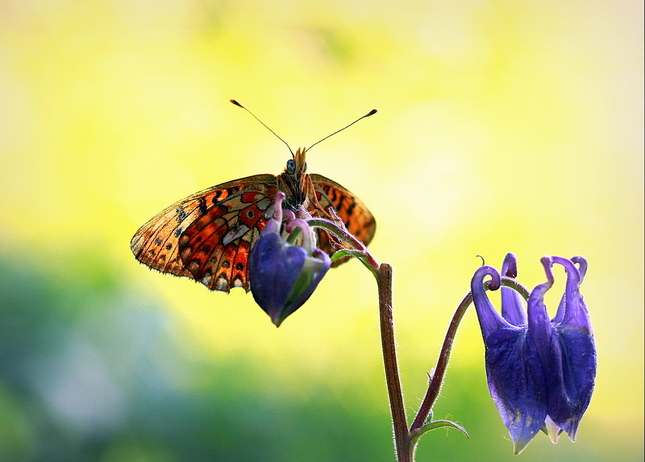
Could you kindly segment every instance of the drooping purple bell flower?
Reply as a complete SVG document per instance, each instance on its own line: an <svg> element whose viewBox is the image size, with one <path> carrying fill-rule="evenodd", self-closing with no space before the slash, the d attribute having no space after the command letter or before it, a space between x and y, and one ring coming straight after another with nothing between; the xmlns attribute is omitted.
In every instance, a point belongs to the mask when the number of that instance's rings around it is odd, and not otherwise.
<svg viewBox="0 0 645 462"><path fill-rule="evenodd" d="M315 248L315 233L305 220L289 216L283 232L281 234L283 212L281 204L285 196L281 191L276 197L273 218L269 220L251 251L249 258L249 274L251 291L255 300L270 317L273 323L278 327L287 317L298 309L311 295L331 265L330 257L320 249ZM291 244L296 230L300 232L300 245Z"/></svg>
<svg viewBox="0 0 645 462"><path fill-rule="evenodd" d="M564 430L574 442L579 423L591 399L596 373L596 352L590 320L579 287L588 266L582 257L575 257L570 260L559 257L544 257L542 261L548 281L537 286L529 296L527 313L524 309L521 297L512 288L502 287L502 315L496 311L486 295L483 284L484 277L490 276L489 288L495 290L500 287L501 279L499 273L490 266L481 267L472 278L472 293L486 349L486 367L489 390L514 443L516 454L522 451L541 428L556 442L558 434ZM552 287L554 280L551 268L554 263L564 266L567 272L566 289L554 318L549 320L543 296ZM518 274L514 254L508 254L501 271L505 276L513 278Z"/></svg>

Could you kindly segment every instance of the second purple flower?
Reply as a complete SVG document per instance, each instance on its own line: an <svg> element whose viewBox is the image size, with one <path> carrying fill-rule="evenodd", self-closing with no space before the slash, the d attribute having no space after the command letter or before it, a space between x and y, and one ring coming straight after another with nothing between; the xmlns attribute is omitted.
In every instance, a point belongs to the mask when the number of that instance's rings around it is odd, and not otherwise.
<svg viewBox="0 0 645 462"><path fill-rule="evenodd" d="M512 288L502 287L502 314L497 313L486 294L483 283L486 276L490 276L489 289L494 290L500 287L501 278L497 270L489 266L480 267L472 279L472 292L486 348L486 367L489 390L514 443L516 454L522 451L541 428L556 442L558 434L564 430L574 442L579 423L591 399L596 373L596 350L588 312L579 289L587 268L586 260L580 256L569 259L558 257L544 257L542 261L548 281L538 286L530 293L527 312L523 309L521 297ZM552 264L563 265L567 273L566 289L554 318L549 319L543 297L554 283ZM513 278L518 274L514 254L507 254L502 271L503 275Z"/></svg>

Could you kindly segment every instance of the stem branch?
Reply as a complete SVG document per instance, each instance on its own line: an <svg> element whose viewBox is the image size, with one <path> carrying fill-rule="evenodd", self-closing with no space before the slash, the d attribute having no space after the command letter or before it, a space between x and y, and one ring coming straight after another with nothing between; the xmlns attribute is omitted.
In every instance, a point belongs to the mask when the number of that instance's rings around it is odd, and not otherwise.
<svg viewBox="0 0 645 462"><path fill-rule="evenodd" d="M431 377L428 389L414 421L409 431L413 432L423 426L428 415L431 410L438 395L445 375L453 343L460 323L468 307L472 301L472 296L470 292L464 297L454 314L445 337L437 365Z"/></svg>
<svg viewBox="0 0 645 462"><path fill-rule="evenodd" d="M464 298L455 311L444 340L437 365L431 377L427 392L414 420L410 428L411 433L423 426L428 415L431 410L438 395L443 382L457 330L462 319L467 309L472 302L472 294L469 292ZM501 283L505 286L510 287L519 292L524 299L528 299L528 291L513 278L503 277ZM488 289L488 280L484 284L486 289Z"/></svg>

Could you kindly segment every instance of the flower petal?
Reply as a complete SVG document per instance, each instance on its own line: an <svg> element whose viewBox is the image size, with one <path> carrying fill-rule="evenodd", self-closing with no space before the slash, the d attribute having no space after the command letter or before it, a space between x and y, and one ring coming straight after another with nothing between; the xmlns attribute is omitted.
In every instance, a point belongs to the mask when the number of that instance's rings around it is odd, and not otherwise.
<svg viewBox="0 0 645 462"><path fill-rule="evenodd" d="M483 288L483 278L488 275L492 277L490 288L499 287L500 277L494 268L484 266L475 273L471 283L471 288L486 348L486 368L489 390L504 423L513 439L516 454L522 451L544 424L547 415L546 404L546 389L542 367L533 343L527 340L527 327L513 326L499 315L490 302Z"/></svg>
<svg viewBox="0 0 645 462"><path fill-rule="evenodd" d="M515 326L527 325L527 318L525 310L523 307L523 300L517 291L507 287L502 286L501 291L501 305L502 317ZM514 253L508 253L505 258L502 267L502 276L513 278L517 278L517 261Z"/></svg>
<svg viewBox="0 0 645 462"><path fill-rule="evenodd" d="M308 260L315 259L316 261L317 272L312 272L302 271L299 280L296 282L283 311L283 315L279 322L281 322L306 302L316 288L318 284L331 266L331 260L327 253L315 248L312 256ZM305 261L305 266L308 264Z"/></svg>
<svg viewBox="0 0 645 462"><path fill-rule="evenodd" d="M499 328L512 327L512 325L508 322L497 312L488 298L485 291L483 279L487 276L491 276L491 280L488 286L492 289L499 288L501 280L499 274L495 268L488 266L482 266L475 273L471 281L471 289L473 300L477 313L481 330L485 341L490 334Z"/></svg>
<svg viewBox="0 0 645 462"><path fill-rule="evenodd" d="M528 336L535 346L542 365L548 365L552 355L557 353L552 350L559 347L555 341L555 331L549 319L547 310L544 301L545 293L553 286L554 280L551 268L552 262L551 257L543 257L541 261L544 267L547 278L547 282L536 286L529 296L528 305Z"/></svg>
<svg viewBox="0 0 645 462"><path fill-rule="evenodd" d="M269 233L261 236L254 246L249 258L249 270L253 297L260 306L271 318L274 324L278 324L284 319L283 312L286 303L298 278L307 257L306 252L302 247L290 246L281 241L279 234L275 233Z"/></svg>
<svg viewBox="0 0 645 462"><path fill-rule="evenodd" d="M562 431L560 427L556 424L553 421L548 415L545 422L545 423L541 430L547 435L553 444L557 444L559 435Z"/></svg>
<svg viewBox="0 0 645 462"><path fill-rule="evenodd" d="M551 419L567 433L570 439L574 442L579 423L590 402L594 386L597 360L594 338L587 309L579 289L581 275L571 260L553 256L553 261L564 266L567 271L567 282L564 298L564 311L560 323L555 326L559 354L553 356L551 363L547 366L554 381L549 391L548 412ZM580 266L586 270L586 261Z"/></svg>
<svg viewBox="0 0 645 462"><path fill-rule="evenodd" d="M546 389L543 370L534 346L531 342L527 341L527 333L525 328L511 327L497 330L488 337L486 345L486 366L488 385L492 397L515 445L515 454L520 453L540 430L545 421L547 414Z"/></svg>
<svg viewBox="0 0 645 462"><path fill-rule="evenodd" d="M587 309L580 291L580 284L582 280L582 276L571 260L560 257L552 257L554 263L557 263L565 267L567 271L567 280L565 292L561 306L558 311L563 310L562 314L558 313L554 319L554 323L561 325L568 325L579 329L585 331L591 335L593 334ZM581 257L577 257L578 261L582 260L581 269L586 270L586 261Z"/></svg>

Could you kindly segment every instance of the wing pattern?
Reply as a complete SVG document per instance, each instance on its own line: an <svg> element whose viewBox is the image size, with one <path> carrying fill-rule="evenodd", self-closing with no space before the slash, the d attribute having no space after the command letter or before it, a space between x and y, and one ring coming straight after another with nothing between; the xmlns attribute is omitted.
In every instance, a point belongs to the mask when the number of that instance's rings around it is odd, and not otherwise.
<svg viewBox="0 0 645 462"><path fill-rule="evenodd" d="M276 176L266 174L248 177L215 186L192 195L170 206L158 214L141 227L131 240L131 249L139 261L156 270L194 279L212 290L228 291L233 287L241 287L250 291L246 261L251 247L273 212L273 201L277 191Z"/></svg>

